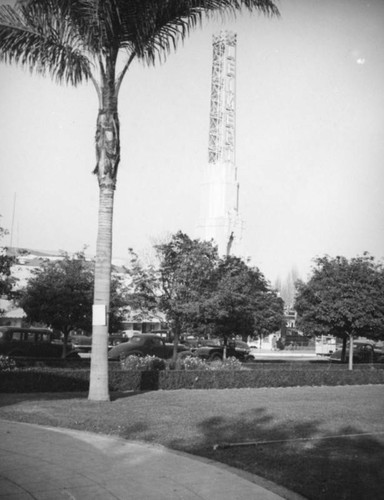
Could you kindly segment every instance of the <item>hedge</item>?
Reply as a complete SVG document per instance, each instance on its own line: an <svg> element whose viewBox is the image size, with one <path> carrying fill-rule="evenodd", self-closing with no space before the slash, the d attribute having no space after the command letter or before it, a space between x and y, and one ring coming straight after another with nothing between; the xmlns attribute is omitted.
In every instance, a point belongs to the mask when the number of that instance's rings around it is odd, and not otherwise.
<svg viewBox="0 0 384 500"><path fill-rule="evenodd" d="M384 384L384 370L360 370L350 371L342 369L334 370L298 370L281 368L277 370L259 370L232 372L209 372L205 371L201 372L176 371L164 372L160 372L159 377L159 388L166 390L171 390L183 388L200 389L251 388L274 387L311 386L321 386L379 384Z"/></svg>
<svg viewBox="0 0 384 500"><path fill-rule="evenodd" d="M377 367L358 368L350 371L343 367L316 369L286 367L282 365L273 369L259 369L236 371L153 371L149 372L135 371L124 371L117 369L109 370L109 391L128 391L192 389L256 388L271 387L355 385L376 384L384 384L384 370ZM37 368L0 372L0 392L7 393L52 392L77 392L87 391L89 386L89 369Z"/></svg>

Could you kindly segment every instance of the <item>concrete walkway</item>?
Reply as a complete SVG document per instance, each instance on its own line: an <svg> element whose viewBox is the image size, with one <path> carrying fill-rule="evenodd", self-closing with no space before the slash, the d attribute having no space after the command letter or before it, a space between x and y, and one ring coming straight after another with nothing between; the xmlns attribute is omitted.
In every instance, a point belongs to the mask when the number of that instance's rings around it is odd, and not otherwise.
<svg viewBox="0 0 384 500"><path fill-rule="evenodd" d="M172 499L195 500L277 500L282 498L296 500L300 497L263 479L211 461L194 457L184 453L174 452L160 446L128 441L118 438L84 432L0 420L0 500L58 500L62 499L73 500L153 500Z"/></svg>

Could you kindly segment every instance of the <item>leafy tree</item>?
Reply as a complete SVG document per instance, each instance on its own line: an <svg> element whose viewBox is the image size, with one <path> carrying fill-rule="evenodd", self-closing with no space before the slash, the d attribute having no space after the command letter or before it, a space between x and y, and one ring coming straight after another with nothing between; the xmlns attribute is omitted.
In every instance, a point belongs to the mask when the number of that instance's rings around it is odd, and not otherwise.
<svg viewBox="0 0 384 500"><path fill-rule="evenodd" d="M11 273L11 269L13 265L17 262L17 257L9 255L6 247L0 247L0 297L11 298L14 296L14 292L13 288L17 280ZM7 230L0 226L0 241L8 234Z"/></svg>
<svg viewBox="0 0 384 500"><path fill-rule="evenodd" d="M333 335L343 340L343 355L341 359L345 360L346 344L348 338L350 342L349 357L349 368L352 369L353 351L353 339L359 336L375 339L384 338L384 273L382 264L375 262L374 258L366 253L362 256L350 259L343 257L332 258L328 256L315 259L316 266L311 277L307 283L298 282L295 308L298 314L298 327L308 334L320 335L324 334Z"/></svg>
<svg viewBox="0 0 384 500"><path fill-rule="evenodd" d="M90 332L92 320L92 302L94 274L89 262L87 262L83 253L78 253L72 259L65 253L62 259L55 261L45 260L41 267L34 271L34 276L30 278L27 285L23 291L19 303L27 315L27 319L33 323L42 323L48 326L61 331L64 336L64 345L63 356L65 357L67 350L67 341L70 331L76 329L82 329Z"/></svg>
<svg viewBox="0 0 384 500"><path fill-rule="evenodd" d="M55 80L75 85L88 80L93 83L98 97L99 105L96 127L96 166L93 172L97 175L99 187L99 213L96 261L94 305L109 309L111 271L113 206L118 166L120 162L120 127L118 113L118 98L122 82L133 60L137 59L147 64L152 64L158 59L165 59L168 53L200 23L204 14L210 17L215 13L234 14L243 7L269 14L279 14L272 0L33 0L22 0L14 7L0 6L0 59L6 62L23 65L42 74L49 73ZM89 400L108 400L107 325L95 325L93 329L94 346L92 351ZM118 67L122 68L120 73L116 72Z"/></svg>
<svg viewBox="0 0 384 500"><path fill-rule="evenodd" d="M284 314L284 303L283 299L279 297L275 291L269 288L265 292L259 293L257 297L257 301L255 305L254 320L254 330L253 335L259 337L263 337L281 329L284 324L285 319Z"/></svg>
<svg viewBox="0 0 384 500"><path fill-rule="evenodd" d="M80 252L71 257L65 253L62 259L55 261L45 260L41 267L34 271L34 276L30 278L27 285L22 292L19 303L24 310L29 321L33 323L41 323L62 332L64 336L64 347L63 356L66 356L68 335L73 330L81 329L88 332L92 331L92 311L94 280L94 263L86 260L84 253ZM121 278L113 277L111 287L111 311L110 326L118 330L123 315L124 303L124 286Z"/></svg>
<svg viewBox="0 0 384 500"><path fill-rule="evenodd" d="M220 259L216 247L210 242L190 239L185 233L177 232L168 243L156 246L160 265L144 267L134 253L131 270L134 292L131 296L130 303L133 308L149 312L160 310L164 312L171 326L175 339L175 357L177 352L177 343L181 332L190 329L206 333L206 331L226 339L236 333L241 333L244 338L255 333L275 331L280 326L283 318L283 302L270 289L264 277L257 268L251 268L241 259L231 256Z"/></svg>
<svg viewBox="0 0 384 500"><path fill-rule="evenodd" d="M204 303L211 293L213 271L218 258L217 247L210 242L192 240L185 234L179 232L171 238L170 243L156 246L160 262L159 270L162 292L159 304L161 310L165 312L168 320L171 324L174 335L174 358L177 354L177 344L182 328L200 321Z"/></svg>
<svg viewBox="0 0 384 500"><path fill-rule="evenodd" d="M112 273L111 286L110 308L108 325L109 327L109 333L117 332L122 329L122 324L125 320L126 316L128 299L129 288L125 280L121 274Z"/></svg>
<svg viewBox="0 0 384 500"><path fill-rule="evenodd" d="M235 334L241 334L244 340L249 336L270 333L281 327L284 316L283 311L283 301L271 290L267 281L258 268L251 267L240 258L233 256L228 256L220 261L215 273L215 289L207 306L208 315L216 333L226 339Z"/></svg>
<svg viewBox="0 0 384 500"><path fill-rule="evenodd" d="M141 265L137 257L133 253L132 269L133 283L135 292L132 296L131 305L138 309L149 312L160 310L164 312L171 327L174 339L174 358L176 358L178 341L182 330L201 321L201 313L204 302L211 292L213 271L218 259L217 248L210 243L190 239L185 233L179 232L172 236L171 242L155 246L159 263L158 267L151 265L146 268Z"/></svg>

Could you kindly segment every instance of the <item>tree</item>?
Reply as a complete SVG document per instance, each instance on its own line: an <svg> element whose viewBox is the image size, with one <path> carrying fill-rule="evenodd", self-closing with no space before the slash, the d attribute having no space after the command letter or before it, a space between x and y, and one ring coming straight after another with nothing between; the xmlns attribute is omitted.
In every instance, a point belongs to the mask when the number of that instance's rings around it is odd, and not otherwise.
<svg viewBox="0 0 384 500"><path fill-rule="evenodd" d="M20 0L14 8L7 6L0 7L0 59L6 62L24 65L42 74L48 73L57 81L76 85L89 79L95 87L99 102L99 108L96 126L96 166L93 172L97 175L99 187L99 208L94 300L94 319L89 400L109 400L108 384L107 337L108 326L106 319L109 308L111 271L113 206L118 166L120 162L120 127L118 113L118 98L122 82L133 60L138 59L147 64L152 64L158 59L163 58L200 23L204 14L211 17L216 13L233 15L243 7L250 11L257 10L270 15L279 13L272 0L162 0ZM123 69L117 74L117 66Z"/></svg>
<svg viewBox="0 0 384 500"><path fill-rule="evenodd" d="M24 310L29 321L35 323L42 323L48 326L61 331L64 336L63 358L67 352L67 342L70 331L76 329L82 329L90 332L92 321L92 312L94 273L90 262L86 261L84 254L79 252L72 259L68 254L64 254L62 259L55 261L45 260L41 267L34 271L34 276L29 281L22 293L19 303Z"/></svg>
<svg viewBox="0 0 384 500"><path fill-rule="evenodd" d="M382 263L376 263L373 257L366 253L364 255L349 260L343 257L332 258L328 256L315 259L315 267L312 275L307 283L298 282L295 308L298 314L298 327L308 334L320 335L324 334L337 336L343 340L343 352L342 359L345 360L346 342L350 340L349 359L349 369L353 368L353 339L359 336L375 339L384 338L384 272Z"/></svg>
<svg viewBox="0 0 384 500"><path fill-rule="evenodd" d="M273 332L280 328L284 317L283 312L283 302L271 288L265 278L258 268L252 267L238 257L228 256L221 259L215 273L216 287L207 306L209 316L215 333L227 339L235 334L241 334L244 340L255 334L259 335Z"/></svg>
<svg viewBox="0 0 384 500"><path fill-rule="evenodd" d="M13 287L16 281L16 280L11 274L11 270L12 266L16 263L16 257L8 255L7 247L0 247L0 298L4 297L8 298L12 295ZM0 241L8 234L7 230L0 226Z"/></svg>
<svg viewBox="0 0 384 500"><path fill-rule="evenodd" d="M78 252L72 257L64 253L62 259L54 261L45 260L42 266L34 271L34 276L29 279L26 287L22 290L19 304L24 310L29 321L33 323L40 323L62 332L64 336L63 358L67 351L67 342L70 331L80 329L90 333L92 329L92 311L94 280L94 262L87 260L83 252ZM113 276L111 284L111 296L110 327L119 329L123 316L125 288L120 277Z"/></svg>
<svg viewBox="0 0 384 500"><path fill-rule="evenodd" d="M210 242L196 240L192 240L182 232L178 232L169 243L156 246L160 262L159 273L163 292L160 298L160 309L166 313L167 320L171 322L174 336L174 359L177 354L177 346L182 328L201 321L205 302L211 293L213 271L218 258L217 247Z"/></svg>
<svg viewBox="0 0 384 500"><path fill-rule="evenodd" d="M211 242L190 239L186 234L179 232L172 236L170 242L155 246L160 264L144 267L133 253L131 272L134 291L130 302L133 308L149 312L160 310L164 312L173 332L175 340L174 357L177 353L177 342L182 331L191 330L203 333L209 332L226 340L235 334L241 334L245 338L256 333L264 333L274 331L279 328L283 319L283 303L270 288L261 272L256 268L252 268L240 258L231 256L219 258L216 246Z"/></svg>
<svg viewBox="0 0 384 500"><path fill-rule="evenodd" d="M126 318L126 313L127 309L129 288L123 276L112 271L111 286L110 306L108 323L109 329L109 333L112 333L120 331ZM128 272L125 268L123 273L128 275Z"/></svg>
<svg viewBox="0 0 384 500"><path fill-rule="evenodd" d="M211 293L213 272L218 260L217 248L210 242L190 239L187 235L180 231L172 236L170 242L155 246L159 263L158 267L151 265L145 268L133 253L132 272L134 291L131 301L133 307L149 312L159 310L165 313L173 334L174 342L174 358L176 358L178 341L182 330L203 321L202 312L204 308L204 303Z"/></svg>

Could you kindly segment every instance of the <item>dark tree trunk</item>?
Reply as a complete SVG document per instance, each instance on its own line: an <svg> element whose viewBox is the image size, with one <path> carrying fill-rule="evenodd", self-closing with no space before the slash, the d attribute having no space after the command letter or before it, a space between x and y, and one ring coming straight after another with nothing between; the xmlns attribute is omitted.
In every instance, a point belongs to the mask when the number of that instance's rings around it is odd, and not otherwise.
<svg viewBox="0 0 384 500"><path fill-rule="evenodd" d="M343 363L346 362L346 352L347 340L347 336L345 335L343 336L342 351L341 356L341 360Z"/></svg>
<svg viewBox="0 0 384 500"><path fill-rule="evenodd" d="M181 325L178 319L177 321L176 319L174 329L173 349L173 361L176 362L178 353L178 348L179 340L181 332Z"/></svg>

